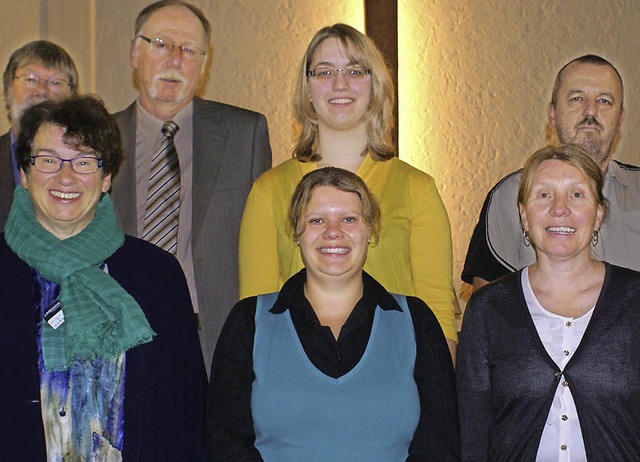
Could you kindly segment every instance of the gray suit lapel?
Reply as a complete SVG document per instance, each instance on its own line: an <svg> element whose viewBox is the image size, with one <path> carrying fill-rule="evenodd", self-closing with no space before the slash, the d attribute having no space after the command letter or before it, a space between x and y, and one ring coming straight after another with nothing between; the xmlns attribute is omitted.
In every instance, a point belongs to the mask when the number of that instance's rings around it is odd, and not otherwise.
<svg viewBox="0 0 640 462"><path fill-rule="evenodd" d="M193 206L192 215L192 240L197 241L208 208L213 195L224 156L230 154L225 151L225 145L228 135L228 131L224 125L225 121L215 106L198 98L194 98L193 127L193 169L192 202Z"/></svg>
<svg viewBox="0 0 640 462"><path fill-rule="evenodd" d="M5 223L9 213L12 204L13 192L16 186L13 174L13 166L10 146L11 142L9 133L7 132L4 136L0 137L0 232L4 230Z"/></svg>
<svg viewBox="0 0 640 462"><path fill-rule="evenodd" d="M121 133L124 155L124 159L119 172L114 179L111 191L115 208L121 224L125 233L130 235L137 236L136 183L135 158L136 148L136 102L134 101L128 108L114 115L119 126Z"/></svg>

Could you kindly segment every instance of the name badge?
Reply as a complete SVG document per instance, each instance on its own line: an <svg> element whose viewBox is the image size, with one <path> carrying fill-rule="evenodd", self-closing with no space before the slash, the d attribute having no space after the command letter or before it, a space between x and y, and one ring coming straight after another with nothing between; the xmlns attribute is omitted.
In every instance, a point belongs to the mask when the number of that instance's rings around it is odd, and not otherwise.
<svg viewBox="0 0 640 462"><path fill-rule="evenodd" d="M54 330L64 323L65 320L63 311L61 305L60 301L56 300L51 306L47 308L44 314L44 318L47 322Z"/></svg>

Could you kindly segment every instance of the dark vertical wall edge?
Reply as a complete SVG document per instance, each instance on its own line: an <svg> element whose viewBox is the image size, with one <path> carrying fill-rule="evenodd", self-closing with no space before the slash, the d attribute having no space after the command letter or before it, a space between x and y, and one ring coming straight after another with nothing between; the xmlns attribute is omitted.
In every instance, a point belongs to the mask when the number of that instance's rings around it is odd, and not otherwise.
<svg viewBox="0 0 640 462"><path fill-rule="evenodd" d="M365 27L367 35L373 39L384 55L392 75L395 89L395 98L396 104L394 110L395 124L393 136L394 141L397 146L398 138L398 81L397 77L398 73L398 34L397 11L397 0L364 0L365 22Z"/></svg>

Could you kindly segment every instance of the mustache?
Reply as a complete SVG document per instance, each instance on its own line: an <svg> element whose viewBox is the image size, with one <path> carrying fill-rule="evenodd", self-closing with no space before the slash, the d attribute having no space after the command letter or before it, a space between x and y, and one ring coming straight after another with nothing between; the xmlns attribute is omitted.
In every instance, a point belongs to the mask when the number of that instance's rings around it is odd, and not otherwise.
<svg viewBox="0 0 640 462"><path fill-rule="evenodd" d="M598 122L594 116L586 116L582 121L577 124L577 128L580 128L586 126L595 126L596 128L603 129L602 125Z"/></svg>
<svg viewBox="0 0 640 462"><path fill-rule="evenodd" d="M160 72L156 75L156 79L163 79L179 81L179 82L184 83L185 79L184 78L178 70L174 68L170 69L168 69Z"/></svg>

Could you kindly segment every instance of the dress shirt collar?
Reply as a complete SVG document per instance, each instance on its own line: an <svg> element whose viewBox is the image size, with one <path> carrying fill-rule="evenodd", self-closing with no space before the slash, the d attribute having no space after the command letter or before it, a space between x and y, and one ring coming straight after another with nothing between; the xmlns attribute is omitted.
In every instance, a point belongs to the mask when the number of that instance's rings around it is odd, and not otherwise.
<svg viewBox="0 0 640 462"><path fill-rule="evenodd" d="M289 279L283 286L276 301L270 311L275 314L279 314L283 313L288 309L305 309L307 306L311 308L304 294L304 285L306 281L306 269L303 269ZM365 308L372 309L378 306L384 310L392 310L403 311L391 294L378 282L363 270L363 295L356 305L355 312L359 305Z"/></svg>
<svg viewBox="0 0 640 462"><path fill-rule="evenodd" d="M316 331L327 337L333 336L328 327L322 326L315 312L304 294L304 285L306 281L306 268L302 270L288 280L282 288L276 301L270 311L275 314L281 314L289 310L293 321L299 333L305 332ZM395 299L373 278L363 271L363 296L355 305L341 329L338 342L340 342L361 326L367 323L372 323L376 308L379 307L383 310L392 310L403 311Z"/></svg>
<svg viewBox="0 0 640 462"><path fill-rule="evenodd" d="M151 133L158 134L157 136L161 137L161 129L165 121L157 118L144 109L139 100L137 102L137 115L136 113L138 129L143 133ZM175 136L176 144L185 131L181 129L190 125L191 127L193 115L193 101L192 101L183 108L171 119L178 125L179 129Z"/></svg>
<svg viewBox="0 0 640 462"><path fill-rule="evenodd" d="M632 167L630 170L627 165L622 163L615 160L611 160L607 169L605 177L605 183L607 183L610 179L615 178L616 181L624 186L631 186L636 184L638 177L638 171L637 167Z"/></svg>

